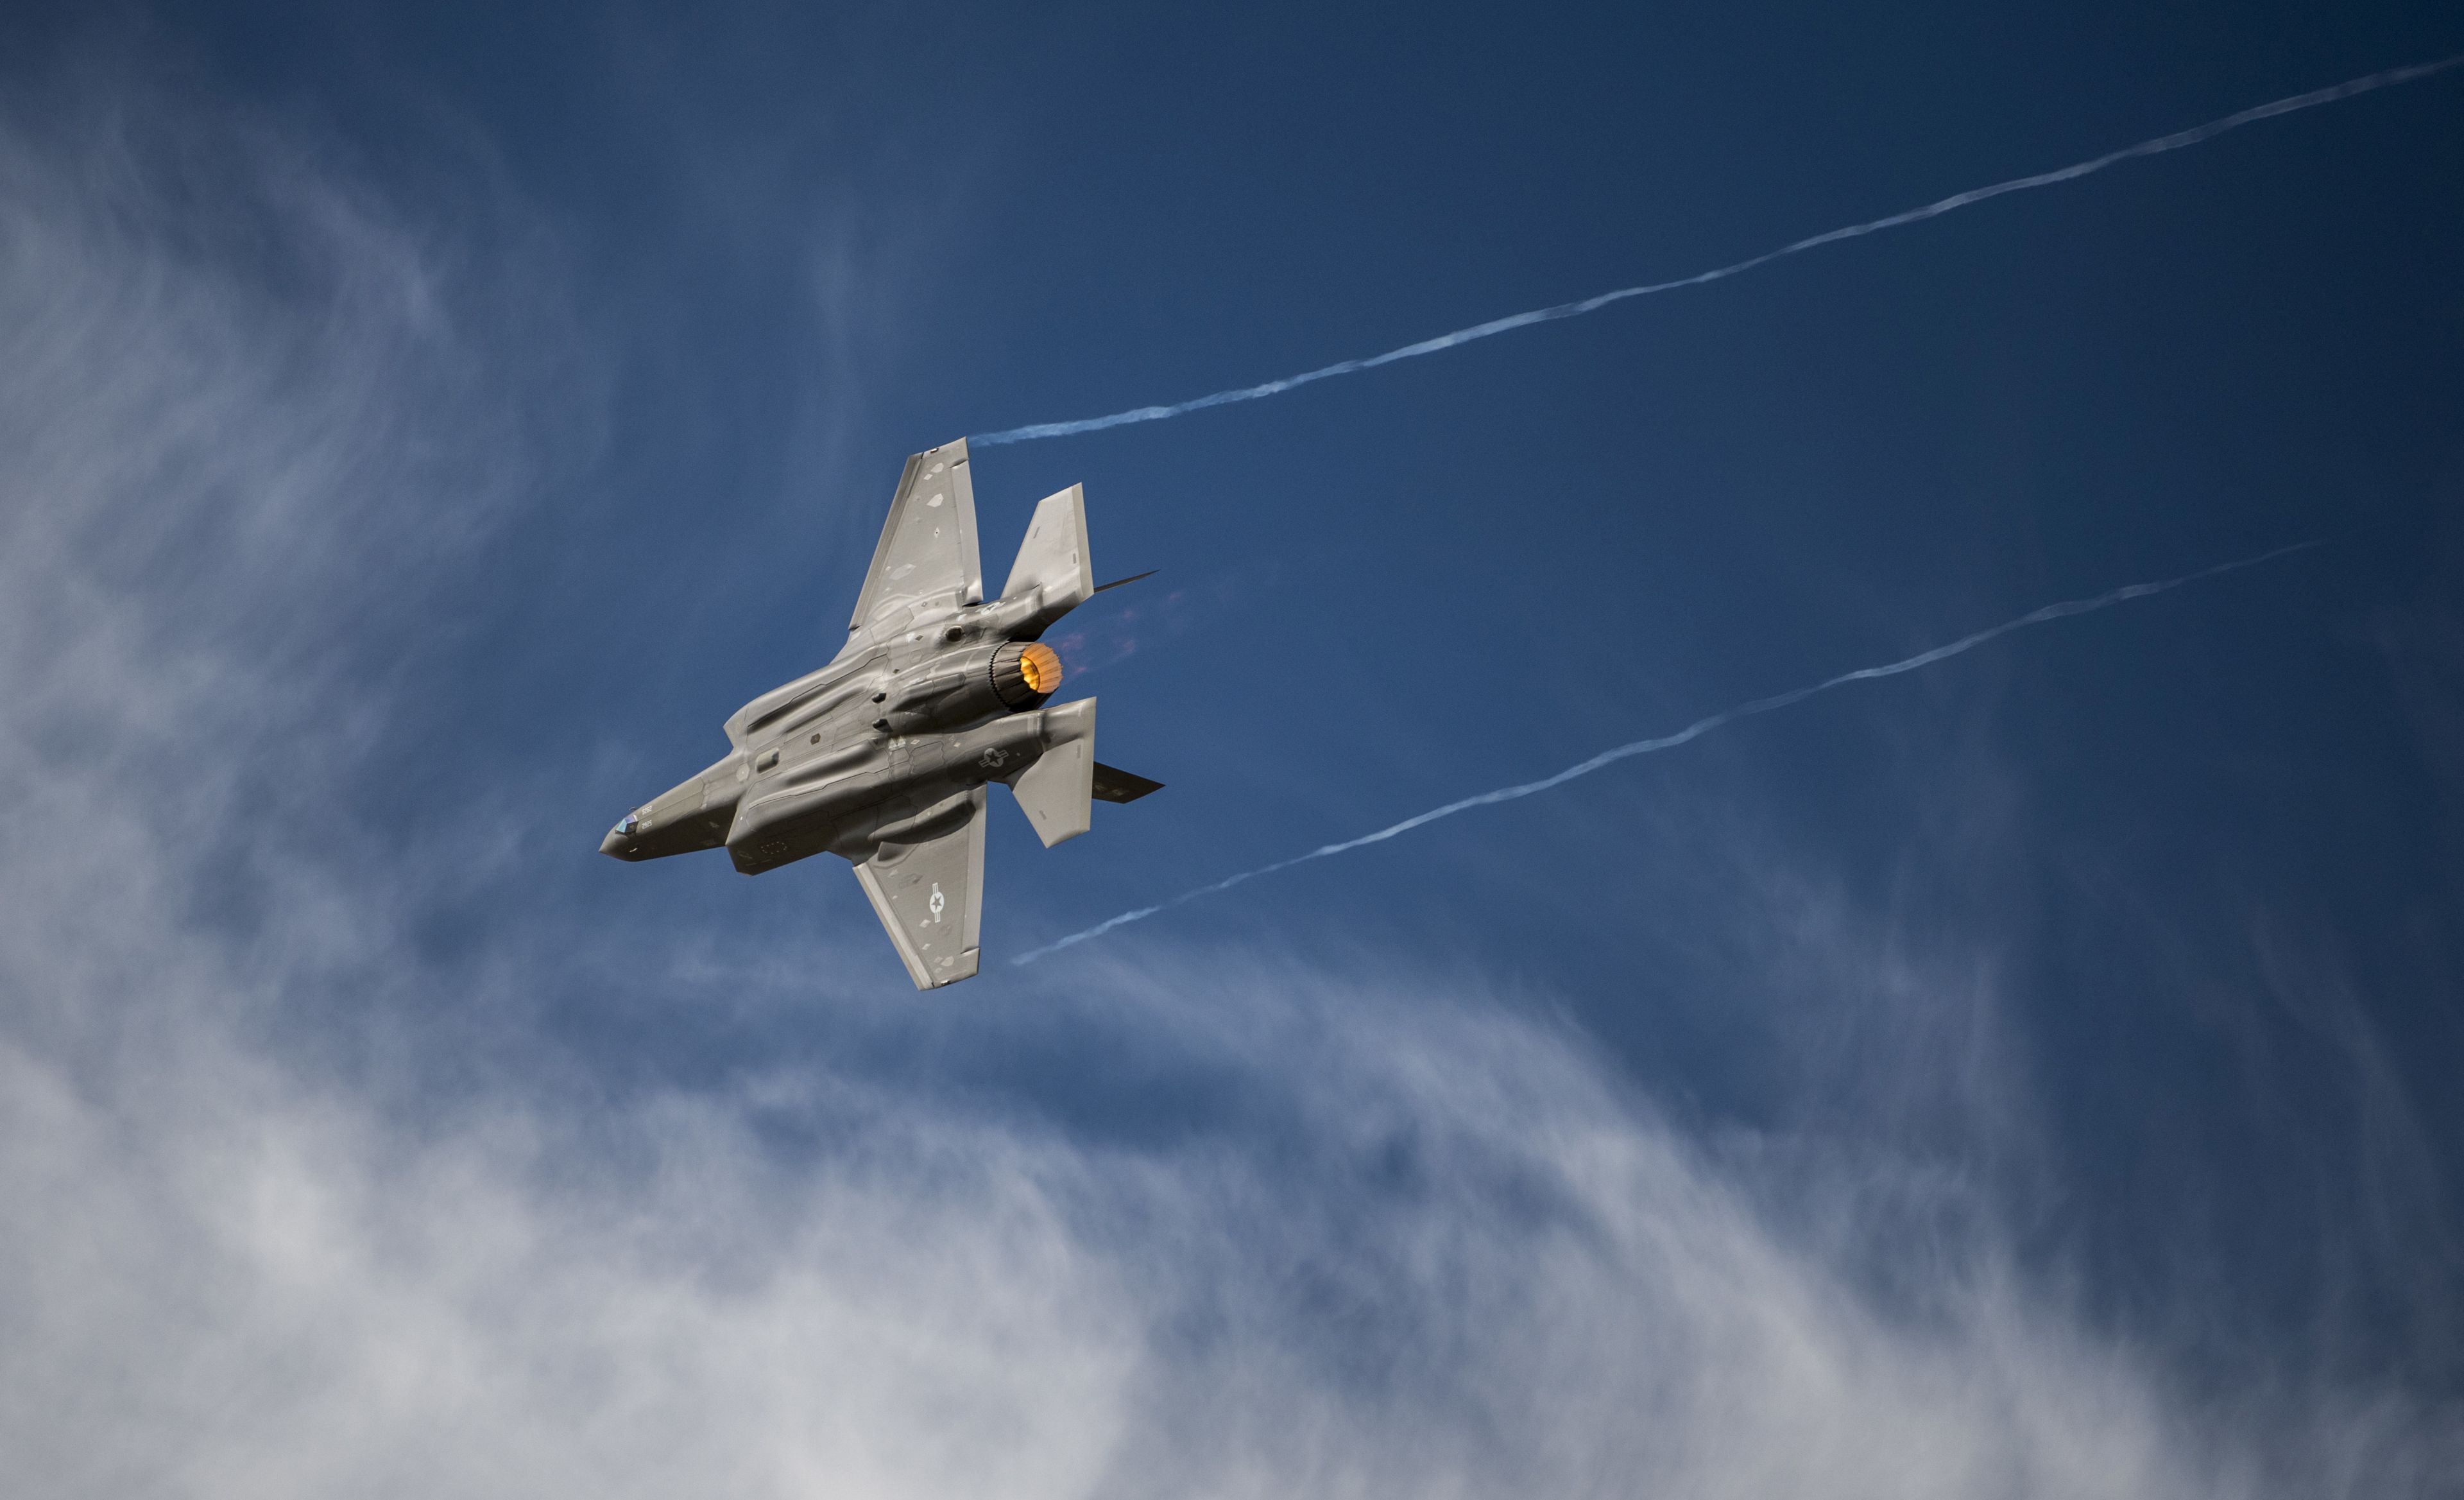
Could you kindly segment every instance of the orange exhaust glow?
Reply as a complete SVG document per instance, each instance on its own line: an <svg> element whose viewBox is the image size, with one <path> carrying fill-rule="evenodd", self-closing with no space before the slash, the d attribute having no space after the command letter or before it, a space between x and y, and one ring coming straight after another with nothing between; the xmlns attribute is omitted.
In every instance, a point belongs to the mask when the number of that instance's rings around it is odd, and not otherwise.
<svg viewBox="0 0 2464 1500"><path fill-rule="evenodd" d="M1039 695L1048 695L1056 691L1063 678L1063 667L1059 655L1049 647L1039 642L1026 645L1019 660L1019 667L1026 686L1032 692Z"/></svg>

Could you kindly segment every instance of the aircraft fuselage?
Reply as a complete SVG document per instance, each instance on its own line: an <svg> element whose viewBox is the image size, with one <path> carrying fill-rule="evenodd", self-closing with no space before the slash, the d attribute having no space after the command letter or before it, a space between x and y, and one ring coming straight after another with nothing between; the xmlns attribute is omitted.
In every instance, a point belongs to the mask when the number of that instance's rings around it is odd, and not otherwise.
<svg viewBox="0 0 2464 1500"><path fill-rule="evenodd" d="M727 722L743 747L636 810L603 840L602 851L621 859L642 860L725 847L738 871L754 874L825 851L862 863L884 842L913 843L933 836L931 813L956 796L1025 770L1079 718L1070 709L1042 710L1059 677L1060 660L1050 648L1008 636L1037 612L1033 597L980 606L924 604L857 633L833 663L751 701Z"/></svg>
<svg viewBox="0 0 2464 1500"><path fill-rule="evenodd" d="M754 699L727 720L728 756L627 815L602 841L602 852L634 862L725 847L737 871L757 874L825 851L847 858L918 988L935 988L978 972L987 783L1006 783L1046 848L1089 831L1091 801L1132 802L1159 784L1093 761L1094 699L1047 707L1064 671L1043 631L1093 594L1083 496L1077 485L1039 502L1000 598L983 600L968 452L963 439L908 459L841 651L828 665Z"/></svg>

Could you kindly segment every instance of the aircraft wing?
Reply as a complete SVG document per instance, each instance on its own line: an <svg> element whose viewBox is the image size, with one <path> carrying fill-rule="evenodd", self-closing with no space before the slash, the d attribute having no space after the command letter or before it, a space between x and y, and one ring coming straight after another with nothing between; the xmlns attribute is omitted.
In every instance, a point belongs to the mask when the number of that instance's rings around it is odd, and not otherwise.
<svg viewBox="0 0 2464 1500"><path fill-rule="evenodd" d="M909 457L848 628L853 631L904 603L962 588L965 603L981 602L981 583L967 446L963 439Z"/></svg>
<svg viewBox="0 0 2464 1500"><path fill-rule="evenodd" d="M925 815L927 826L946 825L948 814L958 813L964 821L945 832L914 844L885 843L874 856L854 870L918 989L931 989L974 976L979 970L979 937L984 865L986 790L979 786Z"/></svg>

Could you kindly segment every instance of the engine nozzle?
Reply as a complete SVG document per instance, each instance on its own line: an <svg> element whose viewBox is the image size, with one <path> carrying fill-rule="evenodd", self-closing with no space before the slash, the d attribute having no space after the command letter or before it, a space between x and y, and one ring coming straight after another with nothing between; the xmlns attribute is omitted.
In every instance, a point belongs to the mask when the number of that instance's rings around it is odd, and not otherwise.
<svg viewBox="0 0 2464 1500"><path fill-rule="evenodd" d="M1002 646L995 654L990 667L996 693L1005 706L1015 710L1033 707L1056 691L1063 678L1063 664L1057 652L1042 642L1013 643Z"/></svg>

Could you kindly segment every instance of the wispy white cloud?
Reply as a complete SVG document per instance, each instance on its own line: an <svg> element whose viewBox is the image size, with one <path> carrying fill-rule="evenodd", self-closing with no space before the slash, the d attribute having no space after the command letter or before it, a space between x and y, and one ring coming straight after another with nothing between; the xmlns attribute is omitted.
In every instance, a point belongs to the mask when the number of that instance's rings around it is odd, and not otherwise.
<svg viewBox="0 0 2464 1500"><path fill-rule="evenodd" d="M801 1060L712 1087L619 1092L514 1024L447 1109L330 1052L455 1048L416 1026L471 970L428 966L406 937L426 893L352 810L353 756L393 718L386 682L356 672L546 455L534 430L487 418L521 394L492 265L274 128L133 94L125 130L0 130L0 321L18 359L0 373L0 782L18 789L0 851L0 1438L12 1483L41 1494L2161 1494L2311 1492L2342 1473L2424 1489L2436 1426L2392 1400L2371 1424L2329 1413L2273 1448L2238 1414L2180 1397L2154 1354L2100 1332L2006 1254L1987 1216L1935 1244L1922 1306L1877 1298L1868 1270L1886 1235L1813 1234L1769 1207L1776 1176L1674 1130L1576 1033L1500 1005L1477 976L1367 978L1230 952L1089 964L1066 1012L1202 1054L1240 1110L1167 1141L1110 1142L1005 1104ZM543 913L489 960L515 977L577 965L590 916ZM1879 1151L1794 1172L1836 1188L1842 1215L1878 1224L1869 1189L1930 1170ZM627 983L691 990L695 953L631 932Z"/></svg>

